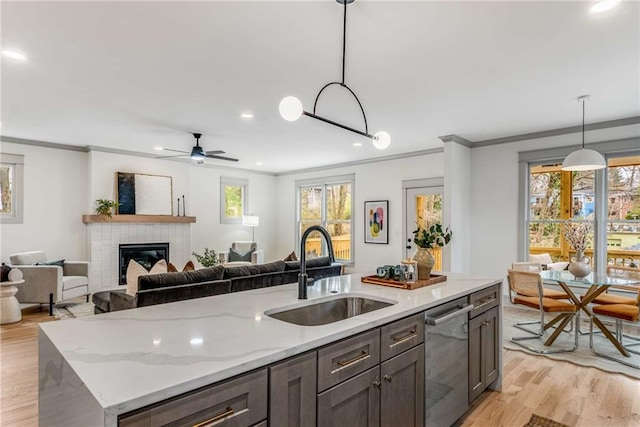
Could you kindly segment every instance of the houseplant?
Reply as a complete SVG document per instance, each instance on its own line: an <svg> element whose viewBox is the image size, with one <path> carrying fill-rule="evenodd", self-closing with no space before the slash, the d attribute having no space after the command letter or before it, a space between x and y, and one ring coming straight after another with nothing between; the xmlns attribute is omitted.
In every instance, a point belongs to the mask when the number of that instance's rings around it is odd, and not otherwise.
<svg viewBox="0 0 640 427"><path fill-rule="evenodd" d="M206 246L204 252L205 254L201 255L193 251L192 254L200 264L204 267L210 267L215 266L218 262L218 257L215 250L209 250Z"/></svg>
<svg viewBox="0 0 640 427"><path fill-rule="evenodd" d="M106 216L110 219L112 216L112 209L118 207L120 203L107 199L96 199L96 212L98 215L102 215Z"/></svg>
<svg viewBox="0 0 640 427"><path fill-rule="evenodd" d="M449 243L452 237L452 232L447 226L444 230L441 223L436 223L427 228L423 228L417 221L417 229L413 231L414 237L413 241L418 248L413 258L417 263L419 280L425 280L430 278L431 270L435 264L435 260L429 249L437 247L442 247Z"/></svg>
<svg viewBox="0 0 640 427"><path fill-rule="evenodd" d="M578 223L573 223L569 220L564 223L564 236L568 243L576 251L576 261L569 264L568 269L576 278L583 278L591 272L591 269L588 263L584 261L585 259L584 252L591 240L591 224L586 222Z"/></svg>

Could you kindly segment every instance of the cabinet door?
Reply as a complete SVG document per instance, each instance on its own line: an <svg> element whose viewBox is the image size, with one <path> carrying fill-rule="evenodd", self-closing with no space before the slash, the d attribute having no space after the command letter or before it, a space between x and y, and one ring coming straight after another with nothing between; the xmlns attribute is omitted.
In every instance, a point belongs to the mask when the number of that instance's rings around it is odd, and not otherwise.
<svg viewBox="0 0 640 427"><path fill-rule="evenodd" d="M270 402L269 425L274 426L316 426L316 373L317 359L315 351L270 367L270 383L269 392Z"/></svg>
<svg viewBox="0 0 640 427"><path fill-rule="evenodd" d="M373 368L322 393L318 394L318 405L317 410L319 427L347 426L352 427L378 427L380 420L380 366Z"/></svg>
<svg viewBox="0 0 640 427"><path fill-rule="evenodd" d="M469 363L468 373L469 379L469 403L476 399L484 390L484 380L483 382L484 373L483 341L482 336L484 327L483 323L485 319L483 315L479 315L469 320L469 355L468 353Z"/></svg>
<svg viewBox="0 0 640 427"><path fill-rule="evenodd" d="M418 346L382 363L380 368L382 380L380 412L380 425L384 427L407 426L422 427L424 412L424 343Z"/></svg>
<svg viewBox="0 0 640 427"><path fill-rule="evenodd" d="M499 342L499 308L496 307L486 312L485 317L485 325L483 329L484 365L484 388L486 389L491 383L497 379L499 371L499 352L502 350Z"/></svg>

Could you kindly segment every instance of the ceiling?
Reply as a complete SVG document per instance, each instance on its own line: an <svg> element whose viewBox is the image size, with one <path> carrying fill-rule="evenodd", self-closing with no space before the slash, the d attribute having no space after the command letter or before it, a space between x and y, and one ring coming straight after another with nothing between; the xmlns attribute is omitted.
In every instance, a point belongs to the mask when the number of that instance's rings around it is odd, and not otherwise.
<svg viewBox="0 0 640 427"><path fill-rule="evenodd" d="M23 62L2 58L1 132L3 136L71 145L108 147L157 155L156 146L189 151L194 142L191 132L202 132L201 143L206 150L220 149L241 160L237 164L207 159L207 163L276 173L442 147L438 136L453 134L477 141L580 124L581 108L574 98L585 93L593 95L587 106L587 123L640 116L640 9L637 1L626 1L616 10L597 16L588 14L589 2L419 2L358 0L348 8L346 83L356 92L366 110L370 134L383 129L391 134L392 144L386 151L376 150L368 139L306 117L290 123L278 116L278 103L286 95L296 95L311 112L315 96L324 84L341 78L342 7L333 0L287 2L218 2L1 2L2 48L21 51L29 57ZM364 127L359 109L346 90L332 86L320 98L317 113L360 129ZM240 119L241 112L253 112L254 119Z"/></svg>

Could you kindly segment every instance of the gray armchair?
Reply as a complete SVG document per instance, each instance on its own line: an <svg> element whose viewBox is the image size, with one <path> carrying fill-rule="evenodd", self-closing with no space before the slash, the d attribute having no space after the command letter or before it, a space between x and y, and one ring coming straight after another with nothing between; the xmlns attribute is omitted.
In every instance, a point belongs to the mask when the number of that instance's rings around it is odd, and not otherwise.
<svg viewBox="0 0 640 427"><path fill-rule="evenodd" d="M231 249L247 255L247 260L235 260L230 257L230 251L222 251L221 253L224 257L224 262L222 263L226 266L230 266L258 264L264 264L264 251L257 248L257 243L250 241L236 241L231 243ZM249 251L254 251L249 255ZM248 258L250 255L250 261Z"/></svg>
<svg viewBox="0 0 640 427"><path fill-rule="evenodd" d="M62 267L54 265L34 265L38 263L47 263L46 253L39 251L17 253L10 256L10 261L13 267L19 268L22 272L25 283L19 287L16 296L19 302L26 303L49 304L49 314L53 315L53 305L60 301L83 295L85 295L88 302L89 295L88 280L88 273L89 263L84 261L65 261Z"/></svg>

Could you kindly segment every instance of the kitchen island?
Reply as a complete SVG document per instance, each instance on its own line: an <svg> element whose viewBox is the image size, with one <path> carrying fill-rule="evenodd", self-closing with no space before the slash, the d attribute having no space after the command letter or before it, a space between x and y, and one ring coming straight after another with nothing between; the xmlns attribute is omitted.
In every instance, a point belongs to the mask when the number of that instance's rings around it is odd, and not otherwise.
<svg viewBox="0 0 640 427"><path fill-rule="evenodd" d="M360 275L347 275L323 279L308 288L309 300L297 300L297 284L293 284L115 312L89 317L41 324L39 336L39 425L92 426L116 426L120 415L236 376L380 326L501 283L500 279L446 272L448 281L412 291L361 283ZM394 303L388 307L325 325L317 326L300 326L271 318L264 313L275 308L311 304L315 300L345 293L356 294ZM500 388L500 377L492 385Z"/></svg>

